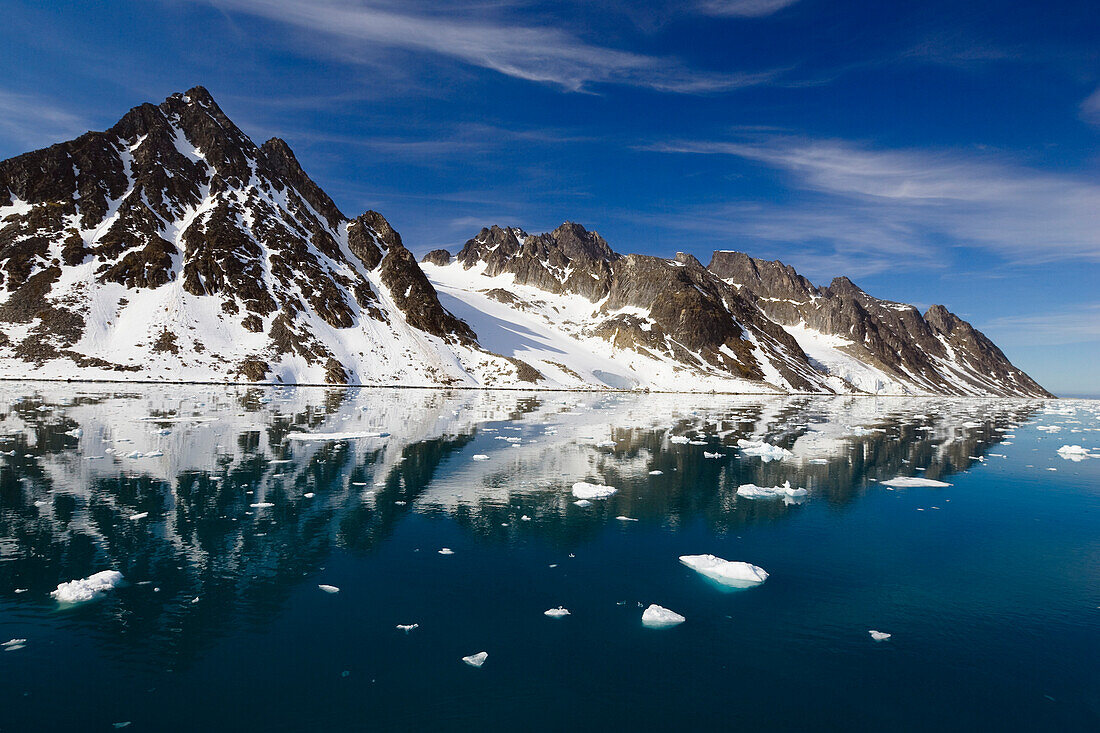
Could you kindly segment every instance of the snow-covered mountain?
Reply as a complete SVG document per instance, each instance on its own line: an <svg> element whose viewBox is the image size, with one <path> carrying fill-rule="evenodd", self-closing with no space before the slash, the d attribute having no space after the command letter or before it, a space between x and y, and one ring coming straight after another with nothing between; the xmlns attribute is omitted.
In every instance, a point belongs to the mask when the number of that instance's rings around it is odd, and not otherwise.
<svg viewBox="0 0 1100 733"><path fill-rule="evenodd" d="M498 227L483 230L454 257L443 249L431 252L421 267L383 216L371 211L351 220L303 171L288 145L275 137L259 147L229 120L205 89L198 87L154 105L137 106L110 129L0 162L0 377L19 378L637 389L681 391L943 393L1047 396L1046 391L1013 366L988 339L938 305L922 316L909 306L877 300L843 279L818 289L780 263L766 263L734 253L717 253L709 268L683 253L674 259L618 254L597 234L571 222L541 236Z"/></svg>

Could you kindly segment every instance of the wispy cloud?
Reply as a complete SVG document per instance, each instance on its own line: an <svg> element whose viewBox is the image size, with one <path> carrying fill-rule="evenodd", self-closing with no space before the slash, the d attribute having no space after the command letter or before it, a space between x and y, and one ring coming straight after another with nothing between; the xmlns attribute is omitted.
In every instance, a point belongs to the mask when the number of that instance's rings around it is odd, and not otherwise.
<svg viewBox="0 0 1100 733"><path fill-rule="evenodd" d="M12 92L0 89L0 149L9 149L14 154L30 149L45 146L75 137L91 127L87 120L66 110L49 100L33 95Z"/></svg>
<svg viewBox="0 0 1100 733"><path fill-rule="evenodd" d="M1095 125L1100 125L1100 88L1098 88L1082 102L1080 106L1080 112L1081 116L1085 121Z"/></svg>
<svg viewBox="0 0 1100 733"><path fill-rule="evenodd" d="M1095 342L1100 341L1100 301L1079 305L1055 312L1036 315L1021 315L996 318L983 325L983 331L996 336L999 342L1014 345L1045 346Z"/></svg>
<svg viewBox="0 0 1100 733"><path fill-rule="evenodd" d="M701 0L697 5L698 10L704 14L716 16L751 17L760 17L770 15L797 2L797 0Z"/></svg>
<svg viewBox="0 0 1100 733"><path fill-rule="evenodd" d="M314 49L352 63L372 63L379 49L393 49L437 55L520 79L556 85L571 91L583 91L600 84L619 84L677 93L708 93L726 91L772 81L780 72L773 70L746 72L710 72L690 69L674 59L626 51L590 43L562 29L559 24L531 24L509 21L498 12L485 16L483 6L477 11L442 13L414 2L395 5L374 3L352 3L347 0L218 0L217 7L263 18L306 33Z"/></svg>
<svg viewBox="0 0 1100 733"><path fill-rule="evenodd" d="M760 136L734 141L678 141L649 146L652 151L728 155L760 163L783 172L790 186L808 192L809 203L762 203L753 217L730 223L739 230L750 233L766 226L774 238L804 243L812 236L850 246L886 233L886 240L920 253L938 245L980 247L1019 264L1072 260L1100 261L1100 186L1087 177L1041 171L989 154L952 151L878 150L843 141L815 140L782 136ZM815 230L817 217L826 216L833 225Z"/></svg>

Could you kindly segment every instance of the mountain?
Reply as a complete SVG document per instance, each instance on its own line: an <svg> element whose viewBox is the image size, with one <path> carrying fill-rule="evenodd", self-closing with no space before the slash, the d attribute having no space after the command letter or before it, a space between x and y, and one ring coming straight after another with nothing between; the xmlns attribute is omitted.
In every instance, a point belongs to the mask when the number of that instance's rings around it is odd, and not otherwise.
<svg viewBox="0 0 1100 733"><path fill-rule="evenodd" d="M456 253L434 250L419 264L381 213L371 211L349 219L304 171L287 144L276 137L258 146L227 117L205 89L197 87L161 102L134 107L112 128L0 162L0 377L19 378L639 389L747 392L841 392L1050 396L977 331L938 305L922 316L913 307L872 298L843 277L820 289L780 263L768 263L737 253L716 253L708 268L686 253L672 259L616 253L600 235L572 222L538 235L496 226L484 229Z"/></svg>

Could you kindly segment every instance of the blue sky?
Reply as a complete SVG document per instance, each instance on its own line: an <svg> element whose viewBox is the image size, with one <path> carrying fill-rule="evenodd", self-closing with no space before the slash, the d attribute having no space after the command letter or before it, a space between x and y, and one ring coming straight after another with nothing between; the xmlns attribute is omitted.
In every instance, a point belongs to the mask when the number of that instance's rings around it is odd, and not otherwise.
<svg viewBox="0 0 1100 733"><path fill-rule="evenodd" d="M1100 2L1078 1L892 3L879 0L582 0L548 3L520 0L147 0L95 3L6 0L0 44L0 158L109 126L131 107L201 83L257 143L276 134L288 141L308 171L350 216L372 207L388 217L414 251L459 246L483 226L499 222L541 232L569 219L600 231L618 252L691 252L706 263L713 249L737 249L790 263L817 283L845 273L872 294L925 306L942 302L991 336L1016 363L1057 393L1100 393Z"/></svg>

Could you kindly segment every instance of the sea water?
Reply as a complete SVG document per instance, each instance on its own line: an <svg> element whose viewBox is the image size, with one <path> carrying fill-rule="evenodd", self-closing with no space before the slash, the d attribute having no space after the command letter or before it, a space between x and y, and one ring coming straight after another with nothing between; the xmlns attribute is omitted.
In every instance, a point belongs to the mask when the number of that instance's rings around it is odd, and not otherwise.
<svg viewBox="0 0 1100 733"><path fill-rule="evenodd" d="M687 395L6 383L0 386L0 645L0 730L266 731L271 730L1100 730L1100 403L1093 401ZM680 556L707 555L759 568L765 580L731 588L679 562ZM646 625L641 616L653 604L685 618L682 623ZM581 482L616 489L581 500L572 491ZM783 487L798 491L741 492L739 486Z"/></svg>

